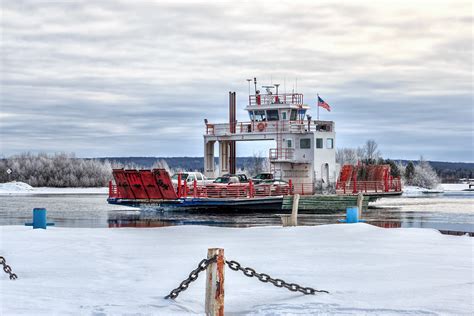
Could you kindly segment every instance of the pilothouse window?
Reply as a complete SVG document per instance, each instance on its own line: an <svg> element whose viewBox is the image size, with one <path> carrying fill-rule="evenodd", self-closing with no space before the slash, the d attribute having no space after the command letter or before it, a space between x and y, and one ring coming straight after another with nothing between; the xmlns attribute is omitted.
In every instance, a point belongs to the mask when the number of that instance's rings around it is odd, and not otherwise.
<svg viewBox="0 0 474 316"><path fill-rule="evenodd" d="M264 110L258 110L254 111L255 122L256 121L266 121L266 117L265 112Z"/></svg>
<svg viewBox="0 0 474 316"><path fill-rule="evenodd" d="M275 121L279 120L278 111L279 110L267 110L267 120L270 121Z"/></svg>
<svg viewBox="0 0 474 316"><path fill-rule="evenodd" d="M297 119L297 110L293 109L291 111L290 120L292 121L296 121Z"/></svg>

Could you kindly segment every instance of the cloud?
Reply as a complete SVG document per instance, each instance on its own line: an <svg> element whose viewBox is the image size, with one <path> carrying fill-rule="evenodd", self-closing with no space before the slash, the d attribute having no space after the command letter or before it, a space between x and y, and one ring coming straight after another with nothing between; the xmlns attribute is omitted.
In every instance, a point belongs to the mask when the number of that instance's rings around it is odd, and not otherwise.
<svg viewBox="0 0 474 316"><path fill-rule="evenodd" d="M322 94L335 110L330 113L321 113L325 119L335 119L339 146L359 146L368 138L376 138L387 157L416 158L421 152L427 159L472 161L472 16L468 15L471 4L467 1L433 1L428 8L424 1L352 1L350 5L337 1L246 1L242 2L140 1L30 1L3 2L2 15L1 141L1 154L9 155L24 151L73 151L79 156L132 155L202 155L203 119L226 122L228 90L237 91L239 108L244 109L247 92L246 78L258 77L261 84L279 81L288 92L295 87L295 77L307 103L314 104L316 92ZM255 149L245 144L238 154L250 156ZM238 120L248 119L244 112L239 112Z"/></svg>

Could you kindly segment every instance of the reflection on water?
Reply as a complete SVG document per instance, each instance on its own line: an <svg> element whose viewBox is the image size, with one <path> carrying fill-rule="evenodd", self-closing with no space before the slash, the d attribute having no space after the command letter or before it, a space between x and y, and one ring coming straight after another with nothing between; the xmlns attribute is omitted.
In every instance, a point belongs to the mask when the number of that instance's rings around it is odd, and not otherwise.
<svg viewBox="0 0 474 316"><path fill-rule="evenodd" d="M109 227L157 227L187 225L205 225L210 226L233 227L275 226L281 224L280 214L259 213L255 212L250 213L228 212L224 213L210 212L156 212L148 211L143 213L131 214L116 213L110 214L108 222ZM401 212L395 209L390 209L376 210L370 209L363 214L363 219L368 223L377 226L387 228L413 227L422 228L434 228L446 233L453 232L471 233L474 236L473 216L469 214L443 214L423 212ZM309 226L339 223L339 220L345 218L345 212L318 212L317 214L311 213L300 213L298 217L298 225Z"/></svg>
<svg viewBox="0 0 474 316"><path fill-rule="evenodd" d="M105 195L81 194L83 195L45 195L13 196L0 196L0 225L22 225L26 222L30 222L32 217L32 209L36 207L45 207L48 211L48 221L55 223L57 227L160 227L180 225L203 225L229 227L247 227L277 225L281 225L280 216L284 213L228 212L224 210L209 212L168 212L146 211L141 212L137 209L107 204ZM363 218L369 223L381 227L408 227L431 228L445 231L469 232L474 234L474 214L470 212L450 213L419 211L407 211L406 206L404 211L394 208L388 208L370 209L363 214ZM299 225L311 225L334 224L345 217L345 212L318 212L317 214L301 212L298 218ZM465 199L464 194L458 198Z"/></svg>

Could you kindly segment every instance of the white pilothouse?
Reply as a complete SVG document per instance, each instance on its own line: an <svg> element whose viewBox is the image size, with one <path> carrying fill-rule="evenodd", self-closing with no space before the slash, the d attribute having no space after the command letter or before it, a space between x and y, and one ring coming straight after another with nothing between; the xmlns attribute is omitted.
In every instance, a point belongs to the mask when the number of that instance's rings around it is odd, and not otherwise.
<svg viewBox="0 0 474 316"><path fill-rule="evenodd" d="M303 93L278 93L278 84L268 86L264 86L266 93L261 95L255 87L255 95L249 95L248 104L245 109L249 115L250 121L244 122L237 122L235 114L235 93L229 93L230 113L229 123L211 123L205 120L206 128L204 139L204 171L207 176L215 176L214 149L215 145L218 141L219 159L219 167L218 174L235 173L235 150L236 142L249 141L262 141L275 140L275 147L269 150L270 170L276 178L286 181L292 181L296 193L313 193L316 187L326 187L337 182L337 170L335 158L335 122L329 121L313 120L307 111L311 108L303 102ZM274 94L271 89L277 90Z"/></svg>

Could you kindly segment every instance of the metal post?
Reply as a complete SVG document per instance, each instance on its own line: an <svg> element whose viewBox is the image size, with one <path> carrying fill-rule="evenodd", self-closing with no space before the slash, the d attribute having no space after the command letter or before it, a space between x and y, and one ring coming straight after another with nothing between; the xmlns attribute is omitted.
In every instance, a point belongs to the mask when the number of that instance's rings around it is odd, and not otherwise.
<svg viewBox="0 0 474 316"><path fill-rule="evenodd" d="M183 197L186 198L188 193L187 178L184 182L183 187Z"/></svg>
<svg viewBox="0 0 474 316"><path fill-rule="evenodd" d="M178 178L177 193L178 198L182 197L181 196L181 173L178 173Z"/></svg>
<svg viewBox="0 0 474 316"><path fill-rule="evenodd" d="M319 115L319 94L317 94L317 118L318 122L320 118Z"/></svg>
<svg viewBox="0 0 474 316"><path fill-rule="evenodd" d="M223 316L224 314L224 270L225 266L224 249L218 248L209 248L208 251L207 259L210 259L217 255L217 261L212 263L207 267L206 274L206 285L205 308L205 314L209 316L216 316L214 315Z"/></svg>

